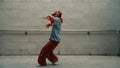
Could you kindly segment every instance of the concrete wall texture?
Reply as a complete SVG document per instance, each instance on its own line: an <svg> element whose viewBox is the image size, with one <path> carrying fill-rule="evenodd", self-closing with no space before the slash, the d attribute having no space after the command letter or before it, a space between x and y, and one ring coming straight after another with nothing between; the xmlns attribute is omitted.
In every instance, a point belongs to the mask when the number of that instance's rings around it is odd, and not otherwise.
<svg viewBox="0 0 120 68"><path fill-rule="evenodd" d="M43 21L42 17L48 15L50 15L54 10L58 9L62 10L63 14L64 22L63 29L71 29L88 30L116 30L120 29L120 22L119 24L120 18L120 14L119 16L120 10L120 0L0 0L0 29L4 30L17 29L15 30L24 29L28 29L28 30L32 29L37 29L41 30L46 28L42 25L44 25L48 22L44 20Z"/></svg>
<svg viewBox="0 0 120 68"><path fill-rule="evenodd" d="M120 52L120 32L119 34L120 26L120 0L0 0L0 54L2 55L15 54L38 54L41 48L48 40L49 36L49 32L51 28L46 30L45 25L49 22L41 18L44 16L50 15L54 10L59 9L63 12L63 16L64 20L62 31L63 29L63 36L62 34L63 39L60 45L56 50L55 53L58 54L95 54L114 55L118 55ZM28 33L28 35L23 34L26 30ZM90 31L90 36L88 32L88 31Z"/></svg>
<svg viewBox="0 0 120 68"><path fill-rule="evenodd" d="M89 35L86 31L63 31L62 34L62 39L63 39L55 51L56 54L65 55L63 54L70 55L118 55L119 53L119 49L120 49L119 45L120 41L120 35L115 31L91 31ZM39 53L41 49L48 41L49 36L50 32L46 31L27 31L27 34L24 34L25 31L0 31L0 54L3 55L30 55L39 54Z"/></svg>

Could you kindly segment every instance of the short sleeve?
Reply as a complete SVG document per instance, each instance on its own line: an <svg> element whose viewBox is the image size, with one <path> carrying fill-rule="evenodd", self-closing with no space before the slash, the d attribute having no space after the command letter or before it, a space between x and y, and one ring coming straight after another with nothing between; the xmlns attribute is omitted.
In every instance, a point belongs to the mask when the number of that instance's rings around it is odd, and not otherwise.
<svg viewBox="0 0 120 68"><path fill-rule="evenodd" d="M52 22L54 22L55 19L51 16L47 16L48 19Z"/></svg>

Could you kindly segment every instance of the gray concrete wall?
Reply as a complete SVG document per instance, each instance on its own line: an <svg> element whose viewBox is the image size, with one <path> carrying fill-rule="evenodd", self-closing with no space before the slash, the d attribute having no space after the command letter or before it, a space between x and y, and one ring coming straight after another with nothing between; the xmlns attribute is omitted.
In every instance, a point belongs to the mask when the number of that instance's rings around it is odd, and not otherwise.
<svg viewBox="0 0 120 68"><path fill-rule="evenodd" d="M115 31L91 31L89 35L88 32L84 31L63 31L62 34L62 39L63 39L55 51L56 54L65 55L63 54L70 55L117 55L119 54L120 46L120 37L119 39L120 34ZM50 32L46 31L29 31L28 30L26 35L25 33L26 31L0 31L0 54L3 55L30 55L39 54L39 53L41 49L46 43L48 40Z"/></svg>
<svg viewBox="0 0 120 68"><path fill-rule="evenodd" d="M58 9L62 10L63 14L64 22L63 29L67 29L72 30L70 29L83 30L119 30L120 28L120 22L119 24L120 18L120 4L120 0L0 0L0 30L34 30L32 29L42 30L46 29L44 26L48 21L42 19L43 16L50 15L54 10Z"/></svg>
<svg viewBox="0 0 120 68"><path fill-rule="evenodd" d="M19 54L38 54L41 48L48 40L49 36L49 32L51 28L46 30L45 25L49 22L41 18L44 16L50 15L54 10L58 9L62 10L63 14L64 21L62 30L63 32L63 36L62 34L63 39L60 45L56 50L56 54L98 54L115 55L119 54L120 46L120 38L119 33L116 32L120 30L120 22L119 24L120 18L120 0L0 0L0 54L4 55L8 55L10 54L14 55ZM27 30L28 34L29 35L24 35L25 30L26 32ZM90 31L90 35L87 35L87 31ZM115 30L113 31L108 31L110 30Z"/></svg>

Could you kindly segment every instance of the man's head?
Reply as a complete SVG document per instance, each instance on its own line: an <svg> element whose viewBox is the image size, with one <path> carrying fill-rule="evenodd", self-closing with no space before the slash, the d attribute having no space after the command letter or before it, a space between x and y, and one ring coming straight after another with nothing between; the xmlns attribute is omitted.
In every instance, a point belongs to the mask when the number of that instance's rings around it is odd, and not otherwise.
<svg viewBox="0 0 120 68"><path fill-rule="evenodd" d="M61 17L62 16L62 12L60 10L56 10L53 14L52 12L52 16L57 17Z"/></svg>

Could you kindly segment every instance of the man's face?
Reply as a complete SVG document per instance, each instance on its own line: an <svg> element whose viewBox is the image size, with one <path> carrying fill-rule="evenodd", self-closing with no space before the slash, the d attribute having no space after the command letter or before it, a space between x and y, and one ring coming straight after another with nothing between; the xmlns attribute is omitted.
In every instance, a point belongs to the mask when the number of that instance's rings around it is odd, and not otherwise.
<svg viewBox="0 0 120 68"><path fill-rule="evenodd" d="M59 17L61 15L57 14L52 15L55 17Z"/></svg>

